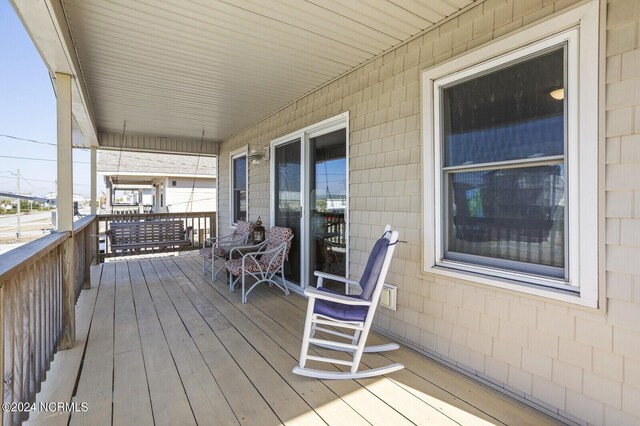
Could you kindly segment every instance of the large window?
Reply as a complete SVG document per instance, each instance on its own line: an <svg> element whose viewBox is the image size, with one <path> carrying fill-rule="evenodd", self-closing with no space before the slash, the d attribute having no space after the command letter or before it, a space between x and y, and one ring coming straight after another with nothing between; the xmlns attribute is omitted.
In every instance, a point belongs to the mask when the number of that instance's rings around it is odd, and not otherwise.
<svg viewBox="0 0 640 426"><path fill-rule="evenodd" d="M567 44L563 43L531 57L526 57L442 86L439 95L442 123L440 133L443 161L443 194L446 201L443 205L445 258L475 265L493 266L502 269L562 278L566 278L565 243L565 188L566 98L564 94L566 86Z"/></svg>
<svg viewBox="0 0 640 426"><path fill-rule="evenodd" d="M231 215L233 224L235 224L239 221L247 221L247 164L246 149L242 149L241 151L231 156Z"/></svg>
<svg viewBox="0 0 640 426"><path fill-rule="evenodd" d="M551 25L535 27L461 58L423 72L423 85L425 161L425 270L594 306L597 302L597 215L583 210L590 201L597 212L597 71L582 70L587 58L581 58L597 32L597 6L594 27L588 15L570 14L554 18L560 30L554 35L547 34ZM589 67L597 66L597 58L592 58ZM565 22L576 19L572 29Z"/></svg>

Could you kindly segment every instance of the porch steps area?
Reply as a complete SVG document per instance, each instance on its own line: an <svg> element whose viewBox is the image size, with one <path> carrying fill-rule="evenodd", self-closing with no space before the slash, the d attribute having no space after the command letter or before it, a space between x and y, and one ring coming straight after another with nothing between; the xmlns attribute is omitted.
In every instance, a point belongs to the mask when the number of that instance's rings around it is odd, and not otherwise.
<svg viewBox="0 0 640 426"><path fill-rule="evenodd" d="M395 362L402 362L407 368L388 376L362 380L337 381L310 379L294 375L290 370L297 365L307 300L295 294L287 296L277 289L261 288L251 293L247 305L240 304L240 292L230 293L227 284L202 275L199 256L191 253L186 255L112 262L93 268L93 288L83 291L77 306L77 343L73 349L57 353L37 401L47 402L77 402L77 410L73 412L33 412L28 421L32 424L65 424L118 425L177 424L226 425L329 424L333 425L488 424L528 425L557 424L554 419L405 348L383 354L364 354L364 368L373 368ZM385 343L389 340L373 332L368 341L372 344ZM316 348L317 353L341 358L342 353ZM86 411L82 410L81 402L86 402Z"/></svg>

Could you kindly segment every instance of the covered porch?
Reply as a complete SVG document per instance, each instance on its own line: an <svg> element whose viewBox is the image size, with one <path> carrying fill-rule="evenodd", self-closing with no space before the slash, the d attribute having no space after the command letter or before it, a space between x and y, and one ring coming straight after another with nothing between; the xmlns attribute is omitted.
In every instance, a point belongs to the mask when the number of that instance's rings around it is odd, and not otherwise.
<svg viewBox="0 0 640 426"><path fill-rule="evenodd" d="M39 424L166 424L394 424L552 424L556 421L533 409L430 360L405 347L382 355L366 354L363 363L372 368L391 361L404 363L407 368L387 377L354 381L334 381L303 378L290 372L298 359L306 305L304 298L262 288L252 294L248 304L241 304L239 292L231 293L223 281L212 282L209 274L202 276L198 254L110 262L92 268L92 288L83 291L77 303L77 345L72 349L57 353L37 401L76 402L77 412L33 412L28 423ZM370 338L372 342L389 341L375 332ZM81 402L88 404L86 412L81 411Z"/></svg>
<svg viewBox="0 0 640 426"><path fill-rule="evenodd" d="M640 420L640 186L638 136L640 129L640 2L633 0L322 0L267 2L256 0L183 1L9 0L47 65L57 97L58 231L0 259L0 364L5 402L73 403L54 412L4 413L0 426L25 422L48 424L412 424L637 424ZM294 229L297 252L290 254L287 278L298 286L290 297L263 287L252 293L247 305L222 282L203 275L197 252L168 256L163 247L148 258L99 263L111 253L100 253L100 224L121 219L97 214L96 203L97 149L193 155L216 158L216 212L189 212L193 232L184 249L202 246L204 238L232 234L240 220ZM355 280L362 277L371 248L386 223L392 224L406 244L399 245L385 284L394 289L393 303L375 314L373 342L393 340L403 345L398 351L363 357L367 368L400 361L407 368L377 379L332 381L303 378L291 374L299 356L306 301L299 293L314 285L312 273L323 268ZM72 156L75 148L91 149L92 215L74 224ZM130 222L184 219L172 211L155 216L130 215ZM459 90L459 107L446 108ZM467 83L485 87L477 92L465 89ZM552 73L532 72L531 64Z"/></svg>

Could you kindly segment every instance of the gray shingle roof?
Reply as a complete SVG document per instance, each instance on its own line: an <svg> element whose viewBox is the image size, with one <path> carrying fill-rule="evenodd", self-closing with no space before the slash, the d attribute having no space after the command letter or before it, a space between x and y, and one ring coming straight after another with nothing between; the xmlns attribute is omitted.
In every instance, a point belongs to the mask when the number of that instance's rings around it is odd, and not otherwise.
<svg viewBox="0 0 640 426"><path fill-rule="evenodd" d="M216 177L217 173L217 158L201 156L198 164L198 156L195 156L141 152L122 151L121 156L119 151L109 151L103 150L98 152L97 165L97 171L103 174L109 175L111 173L115 174L118 170L120 174L129 173L137 174L156 173L161 173L167 176L178 174L185 174L192 175L196 173L196 163L197 165L197 176L209 176Z"/></svg>

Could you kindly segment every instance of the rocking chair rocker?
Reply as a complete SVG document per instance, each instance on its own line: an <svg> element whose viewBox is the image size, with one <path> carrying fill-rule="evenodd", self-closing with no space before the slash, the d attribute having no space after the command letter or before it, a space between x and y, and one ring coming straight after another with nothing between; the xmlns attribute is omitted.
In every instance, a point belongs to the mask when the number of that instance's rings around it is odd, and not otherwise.
<svg viewBox="0 0 640 426"><path fill-rule="evenodd" d="M363 352L380 352L398 349L399 345L395 343L373 346L365 346L384 283L398 238L398 231L391 231L391 226L387 224L383 236L375 243L360 282L316 271L315 275L318 279L317 288L307 288L304 293L309 297L299 365L293 369L293 373L304 376L322 379L360 379L389 373L403 369L404 365L397 363L373 369L358 371ZM324 278L345 283L345 285L359 285L362 289L360 296L342 295L322 287ZM333 350L346 352L352 355L353 359L349 361L308 354L310 344ZM308 360L348 366L351 370L345 372L316 370L305 367ZM322 339L314 337L317 331L350 340L350 343ZM323 327L322 326L352 330L353 334Z"/></svg>

